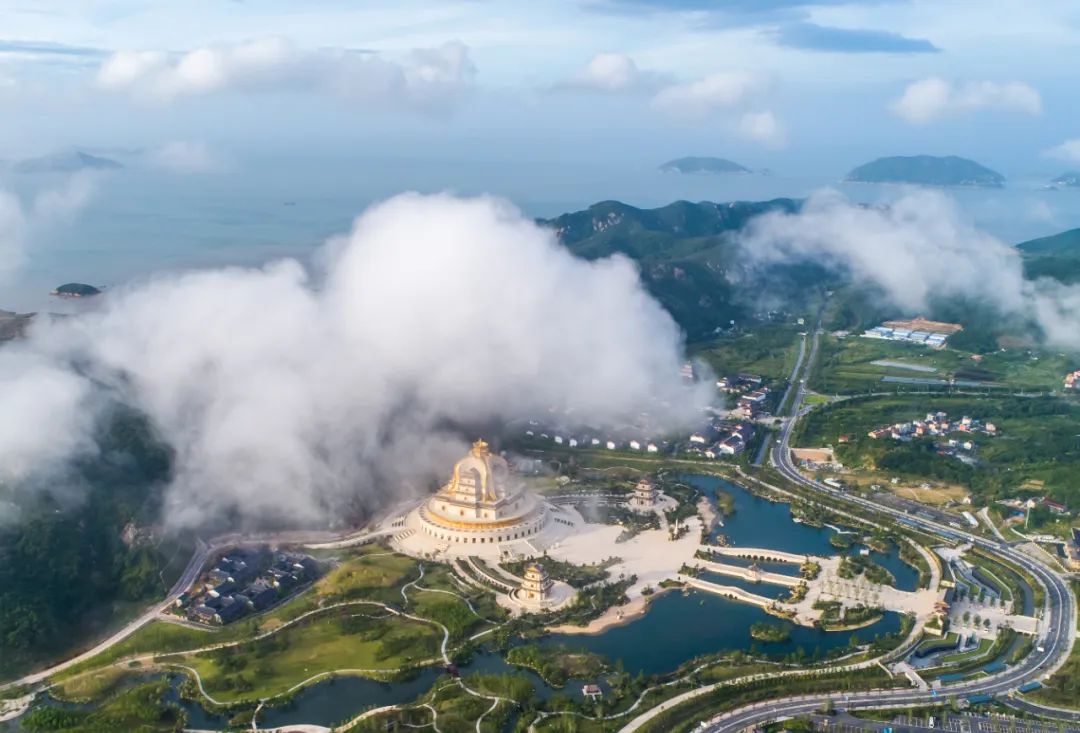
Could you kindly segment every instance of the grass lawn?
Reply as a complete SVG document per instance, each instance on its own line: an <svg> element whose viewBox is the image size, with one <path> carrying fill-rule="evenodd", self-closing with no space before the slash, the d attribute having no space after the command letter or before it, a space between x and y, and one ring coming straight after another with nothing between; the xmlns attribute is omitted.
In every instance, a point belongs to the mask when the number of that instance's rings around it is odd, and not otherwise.
<svg viewBox="0 0 1080 733"><path fill-rule="evenodd" d="M970 493L961 486L941 484L929 489L911 486L895 485L888 482L881 484L898 496L927 504L938 506L953 503L960 503Z"/></svg>
<svg viewBox="0 0 1080 733"><path fill-rule="evenodd" d="M704 359L718 375L746 372L756 374L775 380L787 380L794 365L798 352L799 334L806 328L787 324L768 324L756 328L751 332L734 336L725 336L703 345L693 356Z"/></svg>
<svg viewBox="0 0 1080 733"><path fill-rule="evenodd" d="M344 614L328 614L292 627L261 641L239 647L167 659L196 668L208 693L220 701L227 702L275 696L320 673L346 669L391 671L437 657L443 632L433 625L393 616L376 618L358 615L363 612L382 617L385 612L377 607L355 608Z"/></svg>
<svg viewBox="0 0 1080 733"><path fill-rule="evenodd" d="M475 729L475 721L491 707L491 701L470 695L456 685L446 685L435 692L429 703L436 709L439 729L444 733L472 733Z"/></svg>
<svg viewBox="0 0 1080 733"><path fill-rule="evenodd" d="M248 638L280 627L285 623L323 605L346 600L372 600L401 604L400 587L418 576L417 560L391 553L376 545L368 545L351 554L340 565L318 581L315 586L267 612L223 627L212 627L207 630L197 629L161 621L154 621L142 627L131 636L102 653L56 676L53 681L63 681L90 669L104 666L130 655L179 652L220 643Z"/></svg>
<svg viewBox="0 0 1080 733"><path fill-rule="evenodd" d="M938 660L942 664L964 661L974 658L980 657L988 652L994 644L992 639L983 638L979 640L977 647L966 651L944 655Z"/></svg>
<svg viewBox="0 0 1080 733"><path fill-rule="evenodd" d="M452 642L463 639L467 635L479 631L488 625L481 617L474 613L462 599L438 592L411 589L408 591L410 602L408 612L412 614L437 621L447 627Z"/></svg>
<svg viewBox="0 0 1080 733"><path fill-rule="evenodd" d="M820 392L842 394L872 390L883 391L899 387L913 390L914 385L905 386L880 382L884 376L938 379L975 379L1015 389L1048 391L1061 389L1065 373L1075 368L1069 358L1062 353L1022 349L1006 349L983 355L979 361L973 360L971 352L950 348L937 350L918 345L849 336L841 340L828 334L821 339L819 364L811 381L811 386Z"/></svg>
<svg viewBox="0 0 1080 733"><path fill-rule="evenodd" d="M88 675L72 679L50 690L51 695L61 700L76 702L88 702L97 700L116 689L118 685L134 674L138 674L141 670L137 668L108 667L92 675Z"/></svg>
<svg viewBox="0 0 1080 733"><path fill-rule="evenodd" d="M99 733L103 731L136 731L140 733L164 733L180 730L184 720L184 714L177 706L161 702L168 688L167 680L159 680L132 687L114 695L94 710L81 710L42 706L33 709L21 721L22 731L63 731L67 733Z"/></svg>
<svg viewBox="0 0 1080 733"><path fill-rule="evenodd" d="M315 597L330 603L348 600L375 600L387 603L400 603L402 599L400 592L402 586L419 576L417 560L408 557L376 548L349 559L320 579L315 588Z"/></svg>
<svg viewBox="0 0 1080 733"><path fill-rule="evenodd" d="M439 589L467 597L482 619L492 623L501 623L509 616L509 612L497 604L494 593L473 588L463 588L451 579L452 572L446 565L438 564L426 564L424 579L418 583L419 588ZM415 599L415 592L410 596ZM477 628L473 632L481 630Z"/></svg>
<svg viewBox="0 0 1080 733"><path fill-rule="evenodd" d="M1024 695L1040 702L1055 706L1080 710L1080 644L1075 641L1064 666L1044 682L1044 687ZM1073 582L1074 593L1080 598L1080 584Z"/></svg>

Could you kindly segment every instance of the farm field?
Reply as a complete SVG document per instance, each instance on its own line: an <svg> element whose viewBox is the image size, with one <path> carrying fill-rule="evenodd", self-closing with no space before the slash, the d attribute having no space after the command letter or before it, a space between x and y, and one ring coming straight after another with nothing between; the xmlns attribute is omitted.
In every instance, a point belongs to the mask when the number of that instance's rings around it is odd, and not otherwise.
<svg viewBox="0 0 1080 733"><path fill-rule="evenodd" d="M812 388L824 394L847 394L870 391L918 390L922 380L971 380L1007 390L1061 391L1064 374L1076 367L1074 361L1063 354L1022 349L1005 349L983 355L976 361L970 352L948 348L937 350L918 345L863 338L852 334L841 339L829 333L821 337L820 358L810 382ZM916 380L909 383L881 381L885 379Z"/></svg>

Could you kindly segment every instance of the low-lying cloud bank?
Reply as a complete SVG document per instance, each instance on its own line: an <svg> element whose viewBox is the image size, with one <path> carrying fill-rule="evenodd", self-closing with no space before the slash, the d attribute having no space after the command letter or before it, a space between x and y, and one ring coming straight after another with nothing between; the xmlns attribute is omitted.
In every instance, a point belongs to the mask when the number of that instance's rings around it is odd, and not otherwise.
<svg viewBox="0 0 1080 733"><path fill-rule="evenodd" d="M704 396L679 378L684 346L678 326L641 286L636 267L622 256L590 263L573 257L546 232L504 201L407 194L374 206L357 219L351 233L328 244L318 276L291 259L256 269L220 269L164 278L111 292L99 312L39 325L28 341L0 348L0 481L31 483L93 447L92 432L107 403L121 402L146 414L161 438L175 450L175 474L166 494L167 520L175 526L192 526L225 512L248 520L321 521L358 497L392 498L404 484L428 481L459 453L462 437L447 429L449 423L509 420L568 407L595 423L620 423L646 410L668 428L693 417Z"/></svg>
<svg viewBox="0 0 1080 733"><path fill-rule="evenodd" d="M854 281L876 283L896 306L912 313L927 308L934 297L957 296L995 306L1002 314L1029 319L1040 327L1048 343L1080 350L1080 287L1044 278L1029 280L1024 277L1023 261L1017 249L981 231L965 218L951 198L937 191L913 190L886 206L867 207L852 202L836 191L826 190L813 194L797 214L771 213L753 220L741 234L741 243L748 255L760 263L812 261L849 271Z"/></svg>

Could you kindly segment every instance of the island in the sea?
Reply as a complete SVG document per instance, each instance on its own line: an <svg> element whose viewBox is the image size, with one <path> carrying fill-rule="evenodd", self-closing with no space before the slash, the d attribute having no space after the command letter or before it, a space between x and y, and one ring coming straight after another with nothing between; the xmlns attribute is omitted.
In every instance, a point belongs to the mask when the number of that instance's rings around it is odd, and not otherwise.
<svg viewBox="0 0 1080 733"><path fill-rule="evenodd" d="M659 169L663 172L686 173L701 174L699 173L716 174L739 173L751 173L750 169L728 159L704 156L691 156L671 160L661 165Z"/></svg>
<svg viewBox="0 0 1080 733"><path fill-rule="evenodd" d="M55 296L70 298L92 297L101 293L101 289L94 286L82 283L67 283L57 287L51 294Z"/></svg>
<svg viewBox="0 0 1080 733"><path fill-rule="evenodd" d="M880 158L855 168L846 176L845 181L852 182L885 183L903 183L936 186L1002 187L1006 179L1003 175L969 159L953 156L940 156L919 155L915 156L892 156Z"/></svg>
<svg viewBox="0 0 1080 733"><path fill-rule="evenodd" d="M15 173L72 173L85 170L115 170L124 167L121 163L113 159L94 155L76 150L71 150L33 158L29 158L18 161L14 166Z"/></svg>
<svg viewBox="0 0 1080 733"><path fill-rule="evenodd" d="M1080 171L1068 171L1056 177L1050 181L1049 187L1053 188L1062 187L1080 187Z"/></svg>

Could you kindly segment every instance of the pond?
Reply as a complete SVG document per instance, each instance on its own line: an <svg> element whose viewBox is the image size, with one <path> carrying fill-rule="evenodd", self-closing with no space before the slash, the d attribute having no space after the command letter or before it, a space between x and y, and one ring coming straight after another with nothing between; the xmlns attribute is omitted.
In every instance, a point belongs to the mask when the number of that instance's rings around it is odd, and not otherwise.
<svg viewBox="0 0 1080 733"><path fill-rule="evenodd" d="M549 635L541 643L591 651L622 662L626 670L632 674L642 672L648 675L672 672L685 662L701 655L726 651L755 649L763 655L782 656L800 650L810 656L846 646L853 632L824 632L808 627L792 626L790 640L782 643L761 644L750 639L749 630L754 623L764 621L774 623L779 621L759 607L729 600L716 595L697 591L673 591L663 594L654 601L645 615L631 622L594 635ZM900 616L890 613L874 625L855 632L861 640L868 640L879 634L895 632L900 628Z"/></svg>
<svg viewBox="0 0 1080 733"><path fill-rule="evenodd" d="M734 513L724 519L724 526L714 529L714 535L724 534L733 547L755 547L786 551L791 553L830 556L840 552L829 543L829 537L836 531L830 527L818 528L793 521L790 504L770 501L755 495L743 487L713 476L690 475L681 477L683 481L695 487L712 499L719 490L733 497ZM871 552L871 559L891 572L896 579L896 588L903 590L916 590L919 576L915 569L901 560L897 548L893 546L887 553ZM758 562L761 569L791 575L799 575L798 566L788 563ZM726 556L724 563L748 566L752 561ZM849 551L855 555L864 547L855 544Z"/></svg>

